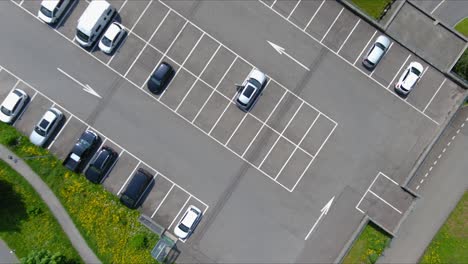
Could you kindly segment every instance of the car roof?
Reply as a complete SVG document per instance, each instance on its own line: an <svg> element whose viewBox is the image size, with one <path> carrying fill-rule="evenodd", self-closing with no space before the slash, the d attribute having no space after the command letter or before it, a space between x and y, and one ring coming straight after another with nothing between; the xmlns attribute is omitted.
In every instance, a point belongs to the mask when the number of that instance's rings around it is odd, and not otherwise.
<svg viewBox="0 0 468 264"><path fill-rule="evenodd" d="M60 0L43 0L41 4L41 6L42 6L51 11L55 10L54 9L57 5L59 1Z"/></svg>
<svg viewBox="0 0 468 264"><path fill-rule="evenodd" d="M50 108L45 114L44 113L43 119L49 121L47 122L52 122L53 120L57 118L56 112L55 114Z"/></svg>
<svg viewBox="0 0 468 264"><path fill-rule="evenodd" d="M165 62L162 62L157 68L154 73L153 76L160 80L162 79L164 75L165 75L170 71L171 67L170 65Z"/></svg>
<svg viewBox="0 0 468 264"><path fill-rule="evenodd" d="M117 34L121 31L121 25L116 22L113 22L108 28L105 33L104 36L111 40L113 40Z"/></svg>
<svg viewBox="0 0 468 264"><path fill-rule="evenodd" d="M87 31L92 30L92 29L97 22L101 16L102 13L108 9L110 5L107 1L101 0L93 0L91 2L83 13L78 22L78 24L77 28L82 31ZM84 32L88 34L91 32ZM84 17L82 16L85 15Z"/></svg>
<svg viewBox="0 0 468 264"><path fill-rule="evenodd" d="M368 60L373 63L375 64L383 54L385 52L379 46L375 45L374 45L370 53L368 54L367 59Z"/></svg>
<svg viewBox="0 0 468 264"><path fill-rule="evenodd" d="M10 110L12 110L16 104L17 104L20 99L20 97L12 91L5 99L2 105L6 108Z"/></svg>
<svg viewBox="0 0 468 264"><path fill-rule="evenodd" d="M184 218L181 222L183 224L188 227L192 227L190 226L195 222L199 215L195 212L191 210L193 208L189 208Z"/></svg>
<svg viewBox="0 0 468 264"><path fill-rule="evenodd" d="M137 171L128 185L125 194L128 196L132 198L137 199L140 194L140 188L148 183L150 179L149 177L144 170L140 169L137 170L139 171Z"/></svg>
<svg viewBox="0 0 468 264"><path fill-rule="evenodd" d="M379 36L376 40L376 43L380 43L387 48L389 47L390 43L391 42L389 38L383 35Z"/></svg>

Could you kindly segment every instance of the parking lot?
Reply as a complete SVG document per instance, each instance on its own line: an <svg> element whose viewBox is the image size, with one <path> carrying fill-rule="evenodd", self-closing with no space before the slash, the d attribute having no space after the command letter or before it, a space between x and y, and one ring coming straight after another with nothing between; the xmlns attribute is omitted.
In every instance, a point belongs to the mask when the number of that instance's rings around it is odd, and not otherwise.
<svg viewBox="0 0 468 264"><path fill-rule="evenodd" d="M369 71L362 66L361 61L377 38L381 33L365 21L353 14L337 1L296 1L259 1L277 14L302 31L310 37L323 45L347 63L358 69L362 73L393 95L402 100L417 111L435 123L439 125L446 119L445 108L450 105L450 97L457 90L457 86L447 79L439 72L430 66L417 56L397 43L392 42L385 56L373 71ZM413 60L420 63L424 66L424 71L418 84L406 99L396 94L393 88L400 75Z"/></svg>
<svg viewBox="0 0 468 264"><path fill-rule="evenodd" d="M109 174L106 175L102 183L107 190L117 195L121 193L137 168L142 168L152 173L154 181L152 185L146 190L142 200L141 212L149 216L158 223L168 229L172 228L189 206L194 205L206 213L209 207L208 205L158 171L147 164L142 160L123 148L118 144L83 121L49 98L8 70L0 66L0 102L4 99L11 90L16 89L20 89L26 92L30 98L29 104L25 108L13 125L21 132L28 137L41 117L50 107L54 107L60 110L64 114L65 118L57 131L44 146L61 159L65 158L83 131L89 129L97 133L102 140L101 146L108 146L115 150L119 155L117 160Z"/></svg>

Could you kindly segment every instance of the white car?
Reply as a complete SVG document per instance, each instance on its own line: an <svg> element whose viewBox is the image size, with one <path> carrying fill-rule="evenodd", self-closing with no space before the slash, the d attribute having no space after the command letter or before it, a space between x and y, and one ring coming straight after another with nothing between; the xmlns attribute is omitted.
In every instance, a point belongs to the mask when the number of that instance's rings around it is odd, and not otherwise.
<svg viewBox="0 0 468 264"><path fill-rule="evenodd" d="M423 71L423 67L420 63L416 62L411 62L407 68L402 74L399 80L396 84L395 87L395 91L400 94L404 96L408 95L409 93L414 87L419 80L421 76Z"/></svg>
<svg viewBox="0 0 468 264"><path fill-rule="evenodd" d="M45 22L51 24L52 24L58 21L57 20L63 13L66 9L70 1L71 0L42 0L41 5L38 13L38 17Z"/></svg>
<svg viewBox="0 0 468 264"><path fill-rule="evenodd" d="M174 234L180 238L181 239L185 239L189 237L189 236L194 230L198 224L201 218L202 214L201 210L196 207L192 205L187 209L187 210L174 229Z"/></svg>
<svg viewBox="0 0 468 264"><path fill-rule="evenodd" d="M235 97L236 104L242 111L247 112L252 108L259 98L267 82L267 78L265 74L255 68L244 81L242 85L238 85L238 92Z"/></svg>
<svg viewBox="0 0 468 264"><path fill-rule="evenodd" d="M367 69L372 70L373 70L385 54L389 47L391 42L390 39L385 36L381 35L376 40L376 41L367 54L362 63Z"/></svg>
<svg viewBox="0 0 468 264"><path fill-rule="evenodd" d="M15 89L9 93L0 106L0 121L10 124L16 119L27 102L28 96L23 90Z"/></svg>
<svg viewBox="0 0 468 264"><path fill-rule="evenodd" d="M125 31L124 27L120 24L116 22L113 22L108 28L101 39L99 43L99 48L104 52L108 54L112 52L120 41L125 33Z"/></svg>
<svg viewBox="0 0 468 264"><path fill-rule="evenodd" d="M36 125L30 136L30 141L34 144L38 146L43 146L46 141L47 141L57 128L63 116L62 112L55 108L50 108L43 116L40 121Z"/></svg>

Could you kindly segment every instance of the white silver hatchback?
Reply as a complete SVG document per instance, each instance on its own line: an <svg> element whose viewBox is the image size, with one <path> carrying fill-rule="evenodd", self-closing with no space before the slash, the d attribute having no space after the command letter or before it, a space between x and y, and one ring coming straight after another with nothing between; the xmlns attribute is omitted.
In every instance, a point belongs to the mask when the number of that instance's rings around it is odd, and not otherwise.
<svg viewBox="0 0 468 264"><path fill-rule="evenodd" d="M187 210L174 229L174 234L179 237L179 238L184 239L188 238L198 224L201 218L202 214L201 210L196 207L192 205L187 209Z"/></svg>
<svg viewBox="0 0 468 264"><path fill-rule="evenodd" d="M43 146L45 143L56 130L60 122L63 117L63 115L61 111L55 108L50 108L43 116L37 124L33 130L30 136L30 141L35 145L39 146Z"/></svg>
<svg viewBox="0 0 468 264"><path fill-rule="evenodd" d="M376 67L379 62L383 57L387 51L389 47L391 42L390 39L385 36L381 35L376 40L376 41L370 49L366 56L362 62L363 66L370 70L372 70Z"/></svg>
<svg viewBox="0 0 468 264"><path fill-rule="evenodd" d="M99 44L99 48L105 53L109 54L113 52L113 51L122 39L125 33L125 31L124 27L120 24L116 22L113 22L107 29L100 41Z"/></svg>
<svg viewBox="0 0 468 264"><path fill-rule="evenodd" d="M28 96L23 90L17 89L13 89L4 100L0 106L0 121L10 124L17 118L27 102Z"/></svg>
<svg viewBox="0 0 468 264"><path fill-rule="evenodd" d="M423 67L420 63L416 62L411 62L407 68L402 74L399 80L396 84L395 87L395 91L400 94L404 96L408 95L410 92L414 87L419 80L423 72Z"/></svg>

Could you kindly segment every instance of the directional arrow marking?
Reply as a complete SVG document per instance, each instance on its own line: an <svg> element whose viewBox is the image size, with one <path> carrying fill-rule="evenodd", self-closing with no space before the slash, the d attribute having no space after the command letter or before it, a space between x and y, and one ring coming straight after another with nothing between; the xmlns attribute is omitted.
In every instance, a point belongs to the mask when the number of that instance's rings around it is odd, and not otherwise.
<svg viewBox="0 0 468 264"><path fill-rule="evenodd" d="M80 82L76 79L61 69L59 68L56 69L78 84L82 86L84 91L93 95L101 99L103 98L93 89L87 84L84 84Z"/></svg>
<svg viewBox="0 0 468 264"><path fill-rule="evenodd" d="M332 204L335 197L333 196L330 200L321 210L321 214L312 227L308 233L305 238L306 241L310 235L316 227L318 223L319 223L323 216L327 214Z"/></svg>
<svg viewBox="0 0 468 264"><path fill-rule="evenodd" d="M269 41L266 41L281 55L285 55L292 60L308 71L310 71L310 69L304 65L287 53L285 52L285 48L282 47Z"/></svg>

